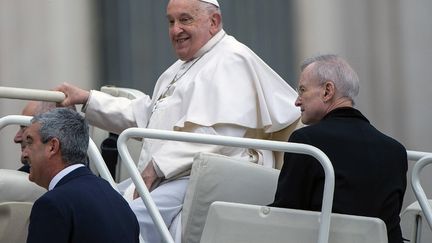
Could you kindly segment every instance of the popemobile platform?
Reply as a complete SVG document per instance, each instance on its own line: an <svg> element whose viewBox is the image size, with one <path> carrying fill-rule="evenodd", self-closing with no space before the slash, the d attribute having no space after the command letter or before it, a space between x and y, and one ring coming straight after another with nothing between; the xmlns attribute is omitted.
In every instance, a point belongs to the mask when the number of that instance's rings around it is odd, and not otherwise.
<svg viewBox="0 0 432 243"><path fill-rule="evenodd" d="M323 152L310 145L276 141L240 138L138 128L129 128L118 135L117 146L119 155L115 178L111 173L101 154L100 145L109 133L93 127L88 152L92 171L106 180L117 190L117 182L130 176L165 243L211 243L257 243L262 242L275 243L280 242L323 243L362 242L387 243L386 227L383 220L376 218L331 213L335 179L332 163ZM271 150L277 152L286 152L308 154L316 158L324 168L325 174L324 194L321 212L276 208L265 206L273 201L279 172L278 168L269 168L219 155L197 152L194 161L182 212L175 220L180 222L174 229L166 227L141 177L136 165L136 155L139 151L139 138L145 138L171 140L238 147ZM8 169L0 169L0 243L20 243L26 241L30 212L33 202L46 190L29 181L26 173ZM403 235L409 242L424 243L432 241L432 201L428 199L421 185L420 174L423 169L432 163L432 153L407 150L409 162L414 164L409 183L418 200L401 211L401 224ZM52 101L57 102L64 100L64 94L60 92L43 90L0 87L0 98L10 99ZM9 115L0 118L0 129L10 126L25 125L30 124L31 116ZM133 99L143 94L138 90L105 86L100 90L115 96L121 96ZM11 141L12 138L2 136L4 140Z"/></svg>

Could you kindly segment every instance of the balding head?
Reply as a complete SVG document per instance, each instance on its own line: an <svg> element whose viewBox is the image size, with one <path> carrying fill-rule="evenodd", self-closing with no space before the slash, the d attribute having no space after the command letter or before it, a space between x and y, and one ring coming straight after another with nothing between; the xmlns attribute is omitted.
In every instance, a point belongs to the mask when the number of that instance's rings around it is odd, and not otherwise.
<svg viewBox="0 0 432 243"><path fill-rule="evenodd" d="M56 107L56 103L52 102L33 101L29 101L22 111L22 115L31 116L32 116L46 112Z"/></svg>

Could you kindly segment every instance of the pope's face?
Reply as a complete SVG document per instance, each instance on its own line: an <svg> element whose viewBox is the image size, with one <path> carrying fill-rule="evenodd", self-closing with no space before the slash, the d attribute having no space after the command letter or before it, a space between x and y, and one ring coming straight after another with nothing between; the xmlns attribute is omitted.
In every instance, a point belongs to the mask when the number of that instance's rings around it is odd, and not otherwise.
<svg viewBox="0 0 432 243"><path fill-rule="evenodd" d="M326 115L327 107L323 100L323 96L325 92L324 86L319 84L318 80L312 75L311 70L314 64L312 63L304 69L300 76L298 91L298 97L295 102L296 106L300 107L301 111L301 119L303 123L308 125L316 123L322 119Z"/></svg>
<svg viewBox="0 0 432 243"><path fill-rule="evenodd" d="M182 60L186 61L191 60L197 51L209 41L212 37L211 30L212 27L211 22L211 16L206 11L202 9L201 4L198 0L171 0L167 7L167 16L169 24L169 36L177 56Z"/></svg>

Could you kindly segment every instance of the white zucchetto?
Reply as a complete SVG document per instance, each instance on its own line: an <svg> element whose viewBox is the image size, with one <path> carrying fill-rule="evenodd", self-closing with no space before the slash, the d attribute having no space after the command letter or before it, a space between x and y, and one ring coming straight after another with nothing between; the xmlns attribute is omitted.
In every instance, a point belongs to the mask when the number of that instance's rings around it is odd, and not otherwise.
<svg viewBox="0 0 432 243"><path fill-rule="evenodd" d="M217 0L200 0L200 1L209 3L215 5L215 6L219 7L219 4Z"/></svg>

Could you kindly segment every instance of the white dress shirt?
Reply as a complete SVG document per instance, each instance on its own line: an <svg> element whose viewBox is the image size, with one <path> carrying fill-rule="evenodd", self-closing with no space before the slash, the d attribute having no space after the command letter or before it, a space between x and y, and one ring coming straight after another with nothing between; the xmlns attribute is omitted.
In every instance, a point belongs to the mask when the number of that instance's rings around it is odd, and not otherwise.
<svg viewBox="0 0 432 243"><path fill-rule="evenodd" d="M74 164L65 168L55 175L51 181L50 181L49 185L48 190L52 190L57 184L61 179L71 172L76 169L85 166L82 164Z"/></svg>

